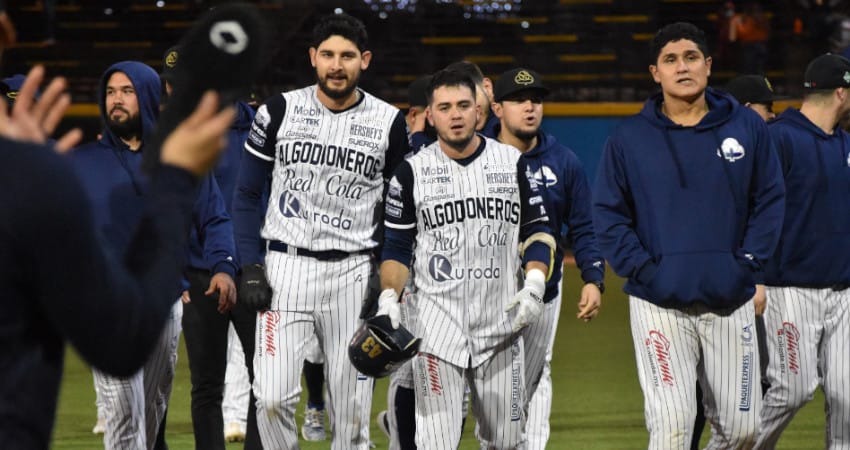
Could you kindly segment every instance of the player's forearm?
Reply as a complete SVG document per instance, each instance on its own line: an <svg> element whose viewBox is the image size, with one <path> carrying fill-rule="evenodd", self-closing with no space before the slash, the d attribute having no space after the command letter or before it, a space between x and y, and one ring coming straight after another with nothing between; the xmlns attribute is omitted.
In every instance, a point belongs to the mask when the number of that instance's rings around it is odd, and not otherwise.
<svg viewBox="0 0 850 450"><path fill-rule="evenodd" d="M400 294L404 287L409 274L409 268L400 262L390 259L388 259L383 261L380 268L381 286L381 290L388 289L393 289Z"/></svg>

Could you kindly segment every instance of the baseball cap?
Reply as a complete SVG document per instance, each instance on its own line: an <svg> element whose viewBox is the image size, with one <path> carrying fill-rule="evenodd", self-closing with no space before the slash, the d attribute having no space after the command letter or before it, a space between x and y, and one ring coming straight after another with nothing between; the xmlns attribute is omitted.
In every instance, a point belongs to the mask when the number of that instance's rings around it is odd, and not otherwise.
<svg viewBox="0 0 850 450"><path fill-rule="evenodd" d="M179 56L179 46L175 45L167 49L163 55L163 60L162 71L159 76L163 79L171 81L178 62Z"/></svg>
<svg viewBox="0 0 850 450"><path fill-rule="evenodd" d="M806 69L804 77L804 87L808 89L832 89L842 87L850 87L850 61L842 56L835 54L828 53L817 57L809 63Z"/></svg>
<svg viewBox="0 0 850 450"><path fill-rule="evenodd" d="M22 74L16 74L11 77L5 78L0 83L0 92L4 97L10 110L12 108L19 92L26 78L26 76ZM38 91L36 93L36 99L39 95Z"/></svg>
<svg viewBox="0 0 850 450"><path fill-rule="evenodd" d="M723 89L737 99L739 103L744 104L748 103L763 104L770 104L777 100L785 99L788 97L775 95L771 84L766 78L760 75L744 75L732 79Z"/></svg>
<svg viewBox="0 0 850 450"><path fill-rule="evenodd" d="M516 68L503 73L494 84L494 101L500 102L510 95L527 90L535 90L545 97L550 91L542 84L542 77L536 72L530 69L520 68Z"/></svg>
<svg viewBox="0 0 850 450"><path fill-rule="evenodd" d="M431 75L425 75L414 80L408 87L408 102L410 107L420 106L424 107L428 105L426 91L431 79Z"/></svg>

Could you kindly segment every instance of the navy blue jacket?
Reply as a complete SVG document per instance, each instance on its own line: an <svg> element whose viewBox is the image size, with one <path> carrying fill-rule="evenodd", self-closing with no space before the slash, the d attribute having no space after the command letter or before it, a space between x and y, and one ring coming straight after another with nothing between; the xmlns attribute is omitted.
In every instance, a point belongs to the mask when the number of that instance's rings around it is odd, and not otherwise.
<svg viewBox="0 0 850 450"><path fill-rule="evenodd" d="M597 245L593 227L591 208L591 190L585 172L576 155L568 148L558 142L555 137L541 130L538 134L538 145L522 155L533 174L543 198L553 236L560 237L553 264L552 275L546 286L545 301L551 301L557 295L561 281L561 272L564 254L564 239L572 243L577 264L584 282L601 282L604 278L604 261ZM498 135L501 127L497 126L494 131Z"/></svg>
<svg viewBox="0 0 850 450"><path fill-rule="evenodd" d="M778 153L787 189L784 223L778 247L766 267L766 284L774 286L825 287L850 283L850 208L847 203L850 192L850 136L837 126L832 134L828 134L795 109L788 109L769 125L770 134Z"/></svg>
<svg viewBox="0 0 850 450"><path fill-rule="evenodd" d="M159 336L176 297L171 296L179 280L184 259L190 209L194 193L194 179L188 172L163 166L151 180L151 196L134 235L129 238L126 253L116 256L106 251L93 222L92 207L74 172L65 160L48 147L13 142L0 138L0 211L0 306L0 428L0 442L4 449L47 449L53 427L66 343L70 343L89 364L115 376L129 376L142 367Z"/></svg>
<svg viewBox="0 0 850 450"><path fill-rule="evenodd" d="M675 124L661 112L662 97L660 93L650 98L639 114L625 119L607 139L596 180L593 205L594 223L600 248L616 273L629 279L623 289L630 294L663 306L687 305L698 302L717 308L736 307L752 298L756 284L764 281L763 266L776 247L784 213L784 185L778 159L771 143L765 123L752 111L738 104L732 97L709 88L705 93L709 111L697 125L685 127Z"/></svg>
<svg viewBox="0 0 850 450"><path fill-rule="evenodd" d="M150 180L141 170L143 146L139 151L133 151L107 127L103 127L101 140L81 146L70 153L69 158L79 177L92 205L96 227L102 232L106 243L114 255L123 255L145 209L145 200ZM225 209L224 202L214 178L209 176L201 180L193 210L194 233L198 233L204 238L204 260L200 263L204 268L216 272L225 272L234 277L238 266L234 258L235 246L233 239L232 223ZM151 68L141 63L130 61L113 64L104 74L101 80L99 105L102 119L107 123L107 113L103 96L108 79L116 70L125 73L133 84L138 100L142 125L143 142L150 136L158 116L160 91L159 75Z"/></svg>
<svg viewBox="0 0 850 450"><path fill-rule="evenodd" d="M214 214L203 215L209 221L197 229L199 230L224 228L232 230L231 209L235 188L245 141L254 117L254 110L243 102L236 102L237 116L227 135L227 147L221 155L213 172L215 182L220 190L220 196L224 201L224 213L219 208L219 203L216 198L211 197L210 207ZM210 236L199 237L198 230L193 227L189 241L189 267L204 270L209 270L213 274L224 271L232 276L231 269L235 263L238 268L238 258L225 266L221 257L209 258L205 257L204 245L209 243ZM213 233L212 239L226 239L219 233ZM238 253L232 253L224 256L238 255ZM234 240L233 251L236 249Z"/></svg>

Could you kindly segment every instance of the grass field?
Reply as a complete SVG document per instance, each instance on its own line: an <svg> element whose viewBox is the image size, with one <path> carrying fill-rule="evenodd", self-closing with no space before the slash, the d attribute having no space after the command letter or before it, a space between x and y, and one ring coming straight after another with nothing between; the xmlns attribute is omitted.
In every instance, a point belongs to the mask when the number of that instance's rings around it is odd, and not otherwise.
<svg viewBox="0 0 850 450"><path fill-rule="evenodd" d="M621 281L610 276L601 315L588 325L575 320L575 305L579 284L575 270L568 270L566 295L555 347L553 366L554 399L551 421L552 434L548 449L646 449L647 435L644 424L642 396L637 378L628 321L627 299L620 289ZM90 371L73 351L69 349L54 436L53 449L102 449L102 440L90 433L95 420L94 395ZM194 449L189 406L190 398L189 371L182 344L168 419L167 441L172 450ZM824 448L824 425L823 398L819 391L814 400L804 407L785 432L778 448L803 450ZM374 417L380 410L386 409L386 380L380 380L376 389L372 412ZM465 450L478 449L477 443L468 424L460 448ZM372 438L378 449L387 449L387 439L373 423ZM330 442L302 443L302 449L328 449ZM240 445L232 444L227 449L237 449ZM303 408L299 406L299 427Z"/></svg>

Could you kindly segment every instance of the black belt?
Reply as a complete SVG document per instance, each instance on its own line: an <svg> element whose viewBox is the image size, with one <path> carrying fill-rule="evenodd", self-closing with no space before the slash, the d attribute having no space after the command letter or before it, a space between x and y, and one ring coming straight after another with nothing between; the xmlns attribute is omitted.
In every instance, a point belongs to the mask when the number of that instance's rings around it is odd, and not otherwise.
<svg viewBox="0 0 850 450"><path fill-rule="evenodd" d="M338 250L315 251L291 246L279 241L269 241L267 249L279 252L286 253L290 255L305 256L314 258L323 261L334 261L344 259L352 255L367 254L371 252L371 250L363 250L352 253Z"/></svg>
<svg viewBox="0 0 850 450"><path fill-rule="evenodd" d="M850 287L850 284L845 284L836 284L829 287L832 290L838 292L838 291L842 291Z"/></svg>

